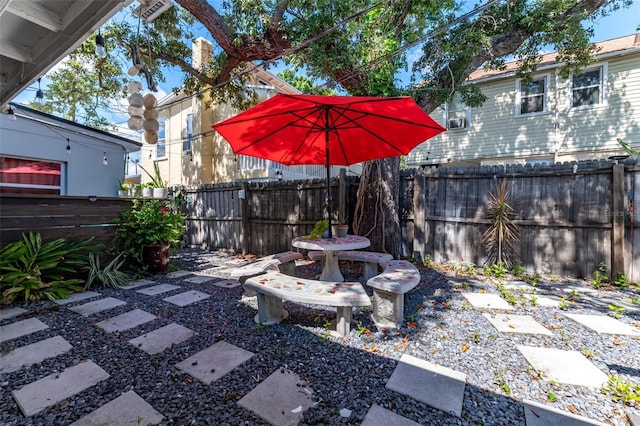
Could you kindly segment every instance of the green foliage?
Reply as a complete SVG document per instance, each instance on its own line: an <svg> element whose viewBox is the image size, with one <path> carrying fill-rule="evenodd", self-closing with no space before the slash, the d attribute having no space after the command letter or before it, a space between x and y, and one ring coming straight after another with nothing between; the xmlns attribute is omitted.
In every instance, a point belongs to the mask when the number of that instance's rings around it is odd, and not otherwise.
<svg viewBox="0 0 640 426"><path fill-rule="evenodd" d="M158 162L153 162L154 168L153 174L148 171L139 163L139 166L147 175L152 181L145 185L150 188L167 188L167 182L163 179Z"/></svg>
<svg viewBox="0 0 640 426"><path fill-rule="evenodd" d="M609 304L608 307L612 316L615 318L619 318L622 316L622 312L624 312L625 308L617 303L612 303L614 304Z"/></svg>
<svg viewBox="0 0 640 426"><path fill-rule="evenodd" d="M612 400L622 402L627 405L633 405L640 402L640 385L634 383L622 378L623 377L611 375L609 378L608 383L601 389L604 394L611 394Z"/></svg>
<svg viewBox="0 0 640 426"><path fill-rule="evenodd" d="M49 242L43 243L39 233L22 234L22 240L11 243L0 250L0 303L7 304L18 298L30 301L45 298L52 300L63 298L74 292L83 290L80 285L83 280L70 277L78 272L87 263L87 253L97 253L100 246L92 242L94 238L87 238L77 242L68 242L61 238Z"/></svg>
<svg viewBox="0 0 640 426"><path fill-rule="evenodd" d="M516 260L512 266L511 271L512 274L518 278L522 279L525 275L526 274L526 270L523 266L521 260Z"/></svg>
<svg viewBox="0 0 640 426"><path fill-rule="evenodd" d="M570 305L570 301L568 301L565 297L561 297L561 299L558 305L558 308L562 310L566 310L568 309Z"/></svg>
<svg viewBox="0 0 640 426"><path fill-rule="evenodd" d="M491 277L491 276L499 278L503 277L507 274L508 270L503 262L498 262L491 265L485 265L483 268L485 275Z"/></svg>
<svg viewBox="0 0 640 426"><path fill-rule="evenodd" d="M556 395L552 392L548 392L547 395L548 400L553 403L557 401L557 399Z"/></svg>
<svg viewBox="0 0 640 426"><path fill-rule="evenodd" d="M322 237L323 233L328 229L329 225L328 221L327 219L323 219L318 221L317 221L314 226L314 227L310 233L310 238L313 239L317 239L321 237Z"/></svg>
<svg viewBox="0 0 640 426"><path fill-rule="evenodd" d="M114 258L103 268L100 267L99 255L92 253L89 256L89 265L82 269L89 274L85 283L85 290L89 289L95 281L101 283L104 288L111 288L116 289L120 287L130 280L131 276L121 270L126 259L123 257L122 253Z"/></svg>
<svg viewBox="0 0 640 426"><path fill-rule="evenodd" d="M603 284L608 283L609 280L606 266L604 262L600 262L598 268L593 272L592 285L594 289L600 289Z"/></svg>
<svg viewBox="0 0 640 426"><path fill-rule="evenodd" d="M168 200L144 199L133 199L131 208L121 213L115 235L114 244L114 252L123 253L126 259L136 265L142 265L142 248L147 245L166 244L176 247L186 231L185 216L180 212L179 205Z"/></svg>
<svg viewBox="0 0 640 426"><path fill-rule="evenodd" d="M483 234L482 238L488 249L487 264L502 264L507 267L511 264L511 256L515 250L515 245L518 240L518 229L513 219L515 212L513 205L512 187L505 178L497 185L495 185L489 195L486 215L490 222L488 227Z"/></svg>
<svg viewBox="0 0 640 426"><path fill-rule="evenodd" d="M629 287L629 282L626 276L622 273L618 273L617 276L616 280L614 281L613 285L620 288L625 288Z"/></svg>
<svg viewBox="0 0 640 426"><path fill-rule="evenodd" d="M427 254L425 257L423 262L424 266L429 267L427 268L432 268L434 265L435 264L431 256L432 255Z"/></svg>
<svg viewBox="0 0 640 426"><path fill-rule="evenodd" d="M617 141L620 146L634 159L637 159L640 155L640 151L636 150L629 144L622 139L618 137Z"/></svg>

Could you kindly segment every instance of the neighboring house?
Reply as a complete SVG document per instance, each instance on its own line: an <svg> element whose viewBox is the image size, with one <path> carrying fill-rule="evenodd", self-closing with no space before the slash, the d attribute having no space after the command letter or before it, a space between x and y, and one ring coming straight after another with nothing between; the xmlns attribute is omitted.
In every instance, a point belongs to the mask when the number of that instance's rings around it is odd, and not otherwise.
<svg viewBox="0 0 640 426"><path fill-rule="evenodd" d="M160 128L156 145L143 142L140 158L140 164L144 170L153 173L154 161L158 163L164 180L170 185L191 185L230 182L236 180L262 180L323 178L326 174L324 166L285 166L275 162L242 155L236 156L228 143L211 126L240 112L227 105L216 105L206 106L207 94L200 98L174 93L159 101L157 109ZM257 94L261 102L279 93L300 93L297 89L274 75L260 68L255 68L249 75L251 87ZM210 61L212 48L211 43L201 37L194 42L192 64L196 68ZM144 172L141 177L142 183L150 182L150 178ZM339 168L332 169L332 175L337 175Z"/></svg>
<svg viewBox="0 0 640 426"><path fill-rule="evenodd" d="M480 108L469 108L457 99L432 113L432 117L446 127L447 131L422 144L411 152L406 161L408 166L433 165L466 166L481 165L551 163L603 158L624 153L617 142L618 137L636 147L640 146L640 33L598 43L597 60L579 74L574 74L565 79L560 76L561 63L556 62L556 53L545 54L531 82L527 83L515 77L516 62L509 63L504 71L479 70L471 74L469 81L477 84L488 99Z"/></svg>
<svg viewBox="0 0 640 426"><path fill-rule="evenodd" d="M140 142L118 136L51 115L17 104L9 104L14 114L4 113L0 115L0 193L49 194L76 196L117 196L119 182L124 179L127 154L140 149Z"/></svg>

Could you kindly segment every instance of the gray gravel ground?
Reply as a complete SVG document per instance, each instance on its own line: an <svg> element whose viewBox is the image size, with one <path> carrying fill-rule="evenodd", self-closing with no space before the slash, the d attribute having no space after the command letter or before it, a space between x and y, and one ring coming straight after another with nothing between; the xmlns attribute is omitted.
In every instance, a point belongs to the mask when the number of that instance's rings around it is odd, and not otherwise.
<svg viewBox="0 0 640 426"><path fill-rule="evenodd" d="M367 310L355 311L352 331L348 338L326 338L325 322L332 319L336 313L317 306L284 303L290 314L289 320L275 326L259 327L253 322L256 307L254 299L243 299L241 288L226 289L207 284L194 284L161 276L153 277L157 282L178 283L184 288L190 288L213 295L206 301L181 308L132 291L97 290L103 294L126 301L126 305L86 318L48 301L18 304L49 325L49 329L1 345L4 351L59 334L73 345L72 351L31 367L0 376L0 425L67 425L129 390L133 390L165 416L164 424L225 425L262 425L266 423L237 405L237 401L259 383L253 378L264 378L285 365L310 383L317 404L304 414L304 425L360 425L372 403L377 404L424 425L525 425L522 400L529 399L614 425L627 425L624 405L597 389L559 384L540 379L515 347L519 344L589 352L591 361L607 375L618 374L625 380L640 383L640 339L622 336L599 335L564 317L559 309L519 303L513 313L530 315L553 331L553 336L514 335L497 332L482 315L482 310L474 309L460 294L464 291L478 291L477 285L490 293L498 292L483 276L459 277L443 269L421 268L422 280L418 287L405 296L406 319L413 324L397 330L377 331ZM467 382L461 419L386 389L385 384L404 353L466 373ZM12 390L90 358L111 375L107 380L28 419L23 416L11 395ZM176 369L173 365L221 340L258 354L208 387ZM175 321L195 331L194 337L152 357L129 344L127 340ZM120 333L107 333L95 327L95 323L135 308L142 309L159 317L151 323ZM202 271L223 264L227 253L182 250L171 260L174 268ZM570 313L609 314L609 309L579 300L569 306ZM634 289L602 291L603 296L627 301L640 296ZM302 276L312 276L320 271L316 264L298 265L297 272ZM346 280L358 280L360 271L357 267L343 262ZM551 282L538 285L538 294L561 294ZM639 313L624 312L621 320L629 324L640 323ZM349 418L340 417L339 411L345 407L352 411ZM556 398L554 403L549 398L551 392Z"/></svg>

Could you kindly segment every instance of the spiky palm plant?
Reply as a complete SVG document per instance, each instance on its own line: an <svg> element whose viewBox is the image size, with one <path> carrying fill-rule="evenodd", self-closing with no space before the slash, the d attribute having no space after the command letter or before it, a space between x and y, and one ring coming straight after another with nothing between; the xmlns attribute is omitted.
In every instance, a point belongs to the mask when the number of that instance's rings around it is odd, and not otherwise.
<svg viewBox="0 0 640 426"><path fill-rule="evenodd" d="M503 263L506 267L510 268L512 264L511 257L514 253L515 246L519 239L517 226L514 222L515 211L512 190L512 186L504 178L500 183L494 186L489 199L487 211L487 219L491 220L488 229L483 233L482 238L487 247L488 251L487 264L496 264Z"/></svg>

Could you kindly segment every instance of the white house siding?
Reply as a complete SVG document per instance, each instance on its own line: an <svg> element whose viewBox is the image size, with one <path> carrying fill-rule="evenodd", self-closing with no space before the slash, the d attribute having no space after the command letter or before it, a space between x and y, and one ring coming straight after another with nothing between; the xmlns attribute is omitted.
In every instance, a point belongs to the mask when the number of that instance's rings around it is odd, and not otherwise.
<svg viewBox="0 0 640 426"><path fill-rule="evenodd" d="M569 109L568 80L560 78L558 70L554 69L540 71L535 76L549 74L549 112L540 115L516 116L516 80L513 76L481 83L479 87L488 99L480 108L472 108L469 130L450 130L420 145L410 153L406 161L409 167L424 164L441 164L458 165L523 163L529 160L550 159L557 162L599 158L622 153L616 139L621 138L635 146L640 145L640 53L623 57L612 57L598 62L594 65L606 64L607 99L605 104L583 109ZM444 108L439 108L430 115L443 126L446 122Z"/></svg>

